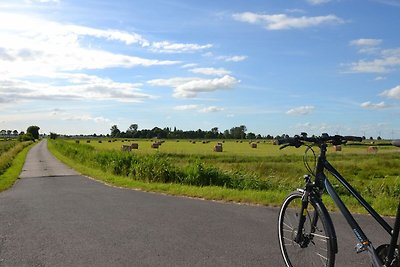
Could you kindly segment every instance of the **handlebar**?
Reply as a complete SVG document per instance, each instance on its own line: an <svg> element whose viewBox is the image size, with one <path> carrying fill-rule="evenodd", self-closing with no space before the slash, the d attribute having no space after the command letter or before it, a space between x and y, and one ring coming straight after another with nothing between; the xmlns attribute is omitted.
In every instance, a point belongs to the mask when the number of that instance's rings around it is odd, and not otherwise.
<svg viewBox="0 0 400 267"><path fill-rule="evenodd" d="M322 134L321 136L317 137L309 137L304 133L301 135L296 135L292 137L277 139L277 144L280 145L284 145L280 148L282 149L288 146L293 146L297 148L298 148L306 143L313 143L317 145L321 145L323 144L330 143L334 145L339 145L344 144L348 141L362 142L362 138L361 137L353 136L342 136L338 135L330 136L327 134Z"/></svg>

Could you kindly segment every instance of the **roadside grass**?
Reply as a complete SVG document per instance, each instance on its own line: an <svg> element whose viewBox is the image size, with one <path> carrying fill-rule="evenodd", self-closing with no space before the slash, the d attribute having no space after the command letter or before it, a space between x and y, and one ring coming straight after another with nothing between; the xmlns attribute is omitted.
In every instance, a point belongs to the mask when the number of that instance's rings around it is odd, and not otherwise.
<svg viewBox="0 0 400 267"><path fill-rule="evenodd" d="M69 141L57 140L48 142L49 149L55 156L83 174L116 186L200 198L275 206L279 206L286 195L297 187L302 187L303 183L302 176L305 172L299 148L293 153L288 149L279 154L274 151L277 147L270 144L265 144L264 156L256 155L250 155L241 144L231 142L232 152L218 155L209 150L196 155L192 153L174 153L170 151L143 153L130 153L117 151L118 143L106 149L100 143L91 141L91 144L75 144ZM329 158L331 162L369 202L378 212L384 215L395 215L400 195L400 154L397 150L385 149L392 151L373 155L365 153L365 148L351 147L347 153L330 153ZM358 213L366 212L342 187L338 186L337 190L351 210ZM326 204L331 211L336 209L330 199L323 197ZM243 151L242 155L233 150L235 145L239 145L238 152ZM190 145L191 149L197 144L186 143L184 147ZM162 145L165 148L167 144L176 142L169 141ZM330 180L336 186L334 179ZM142 141L147 143L150 147L149 141Z"/></svg>
<svg viewBox="0 0 400 267"><path fill-rule="evenodd" d="M0 192L5 190L11 187L15 182L18 178L22 170L23 166L25 162L26 156L33 144L32 142L25 142L17 145L9 151L6 158L3 153L1 159L3 160L8 159L8 167L0 176Z"/></svg>

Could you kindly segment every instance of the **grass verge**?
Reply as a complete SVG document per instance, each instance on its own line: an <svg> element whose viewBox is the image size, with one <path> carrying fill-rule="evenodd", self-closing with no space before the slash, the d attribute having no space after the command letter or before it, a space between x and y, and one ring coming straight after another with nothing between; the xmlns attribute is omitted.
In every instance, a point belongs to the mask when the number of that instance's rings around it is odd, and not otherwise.
<svg viewBox="0 0 400 267"><path fill-rule="evenodd" d="M11 163L10 167L6 169L4 173L0 175L0 192L6 190L12 186L18 178L22 170L27 154L31 148L34 144L34 142L21 150L14 158Z"/></svg>

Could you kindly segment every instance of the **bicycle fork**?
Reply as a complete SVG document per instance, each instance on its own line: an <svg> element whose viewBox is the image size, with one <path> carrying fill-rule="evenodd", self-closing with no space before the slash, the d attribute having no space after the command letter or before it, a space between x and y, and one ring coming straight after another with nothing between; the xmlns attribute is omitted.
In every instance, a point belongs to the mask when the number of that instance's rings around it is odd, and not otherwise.
<svg viewBox="0 0 400 267"><path fill-rule="evenodd" d="M309 175L305 175L304 178L306 182L306 189L301 191L303 194L302 199L302 203L300 211L300 217L298 226L298 230L295 238L294 241L300 245L300 247L304 248L305 247L309 244L311 235L307 238L305 238L305 236L302 230L304 227L305 222L307 218L308 211L309 198L313 185L311 181L311 177ZM312 219L311 224L311 230L310 234L315 232L315 227L317 223L318 217L317 213L315 212Z"/></svg>

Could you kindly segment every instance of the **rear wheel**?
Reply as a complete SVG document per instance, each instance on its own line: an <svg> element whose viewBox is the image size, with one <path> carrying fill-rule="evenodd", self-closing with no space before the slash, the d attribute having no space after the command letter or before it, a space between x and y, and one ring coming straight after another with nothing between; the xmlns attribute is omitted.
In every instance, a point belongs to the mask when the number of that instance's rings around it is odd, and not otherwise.
<svg viewBox="0 0 400 267"><path fill-rule="evenodd" d="M291 267L304 266L334 266L335 256L335 251L331 244L333 230L327 222L328 221L318 202L310 200L304 214L306 218L303 229L298 229L301 212L302 202L302 197L303 193L297 191L288 195L284 201L279 213L278 224L278 233L281 253L287 266ZM301 240L295 240L298 232L301 232Z"/></svg>

